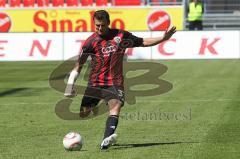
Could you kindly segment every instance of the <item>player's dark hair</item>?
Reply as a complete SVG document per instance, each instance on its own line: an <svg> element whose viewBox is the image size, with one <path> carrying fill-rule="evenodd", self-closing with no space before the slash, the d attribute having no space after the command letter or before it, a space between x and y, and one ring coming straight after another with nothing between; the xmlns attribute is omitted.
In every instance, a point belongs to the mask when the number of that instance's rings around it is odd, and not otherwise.
<svg viewBox="0 0 240 159"><path fill-rule="evenodd" d="M107 20L108 23L110 23L110 20L108 12L104 10L99 10L95 12L93 16L93 19L101 20L105 20L103 19Z"/></svg>

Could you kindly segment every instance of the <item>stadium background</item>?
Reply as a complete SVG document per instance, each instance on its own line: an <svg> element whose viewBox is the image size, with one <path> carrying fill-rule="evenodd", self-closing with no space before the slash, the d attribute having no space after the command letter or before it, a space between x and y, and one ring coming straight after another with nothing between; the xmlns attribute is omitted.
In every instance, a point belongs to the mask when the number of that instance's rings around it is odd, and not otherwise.
<svg viewBox="0 0 240 159"><path fill-rule="evenodd" d="M188 0L102 0L0 0L0 120L0 158L125 158L240 158L239 95L239 81L240 73L239 69L240 47L240 0L212 0L204 1L205 11L203 21L204 31L188 31L188 25L186 11ZM103 153L98 148L104 126L106 114L85 121L73 120L62 120L55 114L55 106L58 101L64 98L62 93L51 88L49 84L49 77L53 71L66 60L78 54L82 44L94 29L91 17L93 10L107 9L111 17L111 27L122 28L130 31L137 36L148 37L158 36L164 34L161 30L170 25L176 25L178 31L169 41L150 48L141 48L127 49L128 62L156 62L166 66L167 70L160 78L172 83L173 87L169 92L158 95L142 97L137 97L134 105L127 104L123 109L120 124L118 129L119 137L118 145ZM80 132L84 139L84 146L81 152L65 152L62 145L62 137L71 130ZM71 111L75 112L79 111L79 104L81 100L81 94L72 102ZM147 90L154 85L148 85L148 81L143 81L142 85L133 85L135 90ZM144 70L130 71L129 76L140 76L144 74ZM162 118L154 118L150 115L162 114ZM77 84L81 84L83 78L81 76Z"/></svg>

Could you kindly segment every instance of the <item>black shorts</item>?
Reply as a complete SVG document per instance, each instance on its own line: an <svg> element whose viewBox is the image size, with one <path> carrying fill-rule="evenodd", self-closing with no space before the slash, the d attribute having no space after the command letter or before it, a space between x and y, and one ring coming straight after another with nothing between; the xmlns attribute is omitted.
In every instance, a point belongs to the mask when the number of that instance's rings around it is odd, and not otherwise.
<svg viewBox="0 0 240 159"><path fill-rule="evenodd" d="M98 104L101 99L104 99L107 104L110 99L116 99L120 101L121 101L122 105L121 103L122 107L124 104L125 95L124 94L124 88L120 86L100 86L98 87L88 86L86 89L82 100L81 107L94 107Z"/></svg>

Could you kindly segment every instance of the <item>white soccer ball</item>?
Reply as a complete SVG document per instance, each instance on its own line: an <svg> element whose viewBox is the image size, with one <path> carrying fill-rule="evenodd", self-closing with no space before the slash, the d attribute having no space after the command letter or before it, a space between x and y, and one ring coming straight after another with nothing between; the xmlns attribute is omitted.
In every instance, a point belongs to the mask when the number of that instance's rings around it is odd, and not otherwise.
<svg viewBox="0 0 240 159"><path fill-rule="evenodd" d="M66 150L73 151L81 150L83 144L83 140L80 134L76 132L70 132L64 136L63 141L63 145Z"/></svg>

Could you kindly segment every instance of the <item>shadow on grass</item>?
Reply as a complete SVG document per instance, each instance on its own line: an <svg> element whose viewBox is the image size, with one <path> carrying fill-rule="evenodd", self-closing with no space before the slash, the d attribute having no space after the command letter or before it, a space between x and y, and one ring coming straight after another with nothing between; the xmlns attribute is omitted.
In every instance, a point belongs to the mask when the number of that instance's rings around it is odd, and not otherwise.
<svg viewBox="0 0 240 159"><path fill-rule="evenodd" d="M11 89L1 92L0 93L0 97L1 97L14 94L24 91L30 89L28 88L13 88L15 89Z"/></svg>
<svg viewBox="0 0 240 159"><path fill-rule="evenodd" d="M149 143L133 144L115 144L113 147L113 149L122 149L131 148L146 147L154 146L163 145L167 145L182 144L187 144L200 143L198 142L158 142L158 143L156 142L154 143Z"/></svg>
<svg viewBox="0 0 240 159"><path fill-rule="evenodd" d="M79 150L65 150L65 152L70 153L75 153L81 152L85 152L89 151L85 149L81 150L83 149Z"/></svg>

